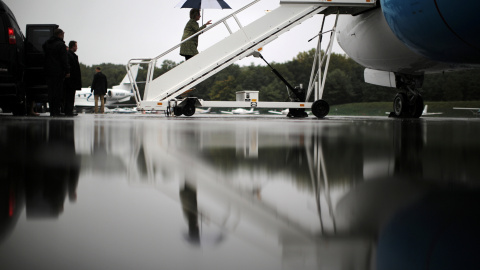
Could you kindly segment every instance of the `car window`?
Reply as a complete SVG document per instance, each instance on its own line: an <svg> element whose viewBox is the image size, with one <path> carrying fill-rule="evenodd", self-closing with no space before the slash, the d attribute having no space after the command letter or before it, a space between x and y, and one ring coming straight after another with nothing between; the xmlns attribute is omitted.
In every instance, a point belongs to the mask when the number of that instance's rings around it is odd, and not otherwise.
<svg viewBox="0 0 480 270"><path fill-rule="evenodd" d="M5 28L5 24L4 24L2 16L0 16L0 43L6 43L7 41L7 34L8 36L7 29Z"/></svg>
<svg viewBox="0 0 480 270"><path fill-rule="evenodd" d="M44 52L43 51L42 45L51 37L52 33L50 29L39 29L31 28L27 30L28 32L27 34L29 43L30 43L34 51L40 52Z"/></svg>

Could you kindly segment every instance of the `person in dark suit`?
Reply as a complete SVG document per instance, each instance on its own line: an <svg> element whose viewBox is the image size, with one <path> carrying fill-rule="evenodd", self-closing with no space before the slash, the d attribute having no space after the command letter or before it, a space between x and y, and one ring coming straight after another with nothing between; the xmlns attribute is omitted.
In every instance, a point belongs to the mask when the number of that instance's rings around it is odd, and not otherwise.
<svg viewBox="0 0 480 270"><path fill-rule="evenodd" d="M63 87L64 79L70 77L70 70L64 37L64 31L59 28L54 30L54 35L42 45L45 55L45 71L48 88L48 96L50 111L50 115L54 117L61 115L60 110L63 98Z"/></svg>
<svg viewBox="0 0 480 270"><path fill-rule="evenodd" d="M64 108L65 115L70 116L75 116L77 115L74 111L75 92L81 89L82 84L81 79L81 72L78 57L76 54L77 48L78 50L77 42L73 40L69 42L68 59L69 64L70 68L70 77L65 79Z"/></svg>
<svg viewBox="0 0 480 270"><path fill-rule="evenodd" d="M96 71L92 84L91 88L91 92L93 92L95 100L95 104L94 111L96 115L98 112L98 100L100 100L101 104L100 113L104 114L104 108L105 106L104 101L104 97L107 92L107 79L105 75L101 72L101 68L97 66Z"/></svg>

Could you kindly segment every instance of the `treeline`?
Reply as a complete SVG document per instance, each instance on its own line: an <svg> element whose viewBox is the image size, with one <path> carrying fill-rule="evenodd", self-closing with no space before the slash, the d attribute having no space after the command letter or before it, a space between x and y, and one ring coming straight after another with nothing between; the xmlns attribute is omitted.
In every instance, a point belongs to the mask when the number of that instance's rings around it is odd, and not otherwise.
<svg viewBox="0 0 480 270"><path fill-rule="evenodd" d="M260 101L288 101L288 93L284 84L271 70L268 66L252 65L248 66L240 66L233 64L196 86L192 95L207 100L235 100L235 92L245 90L258 90ZM330 105L361 102L392 101L396 93L395 89L368 84L363 82L364 68L345 55L332 53L323 99L327 100ZM466 71L430 75L426 75L424 84L421 91L426 101L447 101L480 100L480 83L476 78L480 78L480 70L470 70ZM270 63L291 85L296 86L302 84L305 90L308 86L315 52L314 48L307 52L301 52L293 60L283 63ZM126 74L125 65L105 64L86 66L81 64L83 88L91 85L96 66L100 66L107 77L109 87L119 84ZM154 77L159 76L180 64L170 60L165 60L160 66L155 68ZM146 66L138 71L137 81L145 81L147 70Z"/></svg>

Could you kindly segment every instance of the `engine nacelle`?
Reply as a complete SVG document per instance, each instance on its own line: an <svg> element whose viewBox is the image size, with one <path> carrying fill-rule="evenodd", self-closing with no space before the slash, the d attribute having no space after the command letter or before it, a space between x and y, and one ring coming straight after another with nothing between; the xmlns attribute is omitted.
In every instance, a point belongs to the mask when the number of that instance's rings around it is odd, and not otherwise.
<svg viewBox="0 0 480 270"><path fill-rule="evenodd" d="M381 0L381 7L385 18L393 33L408 47L415 52L432 60L437 61L458 64L480 64L480 17L478 13L480 9L480 1L466 1L432 0L428 1L410 0Z"/></svg>

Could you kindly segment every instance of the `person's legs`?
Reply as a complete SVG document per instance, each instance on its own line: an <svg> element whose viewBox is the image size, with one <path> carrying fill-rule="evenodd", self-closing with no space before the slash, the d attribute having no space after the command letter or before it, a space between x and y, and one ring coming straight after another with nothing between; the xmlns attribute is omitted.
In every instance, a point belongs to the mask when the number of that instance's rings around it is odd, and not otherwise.
<svg viewBox="0 0 480 270"><path fill-rule="evenodd" d="M104 100L105 102L105 99L103 95L99 97L101 98L101 112L103 115L104 112L105 104Z"/></svg>
<svg viewBox="0 0 480 270"><path fill-rule="evenodd" d="M64 101L64 104L65 114L69 115L73 115L74 106L75 94L76 90L68 86L66 89Z"/></svg>
<svg viewBox="0 0 480 270"><path fill-rule="evenodd" d="M52 116L56 116L60 115L60 108L62 99L63 91L63 77L59 76L51 76L47 79L48 89L49 87L48 96L50 111L50 115Z"/></svg>
<svg viewBox="0 0 480 270"><path fill-rule="evenodd" d="M97 114L98 112L98 99L101 97L98 95L94 95L94 102L95 100L94 105L94 113Z"/></svg>

